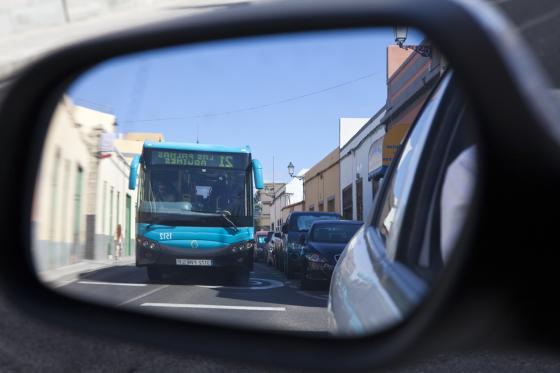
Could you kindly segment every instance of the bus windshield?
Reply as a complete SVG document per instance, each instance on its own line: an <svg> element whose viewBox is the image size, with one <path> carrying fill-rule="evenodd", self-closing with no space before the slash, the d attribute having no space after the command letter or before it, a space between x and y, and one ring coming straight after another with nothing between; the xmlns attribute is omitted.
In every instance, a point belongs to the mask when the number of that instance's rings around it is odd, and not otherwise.
<svg viewBox="0 0 560 373"><path fill-rule="evenodd" d="M140 211L145 213L158 214L190 215L217 214L229 213L233 217L239 217L251 215L250 206L250 174L246 171L232 169L204 167L183 167L160 165L153 165L146 171L142 198L140 202Z"/></svg>

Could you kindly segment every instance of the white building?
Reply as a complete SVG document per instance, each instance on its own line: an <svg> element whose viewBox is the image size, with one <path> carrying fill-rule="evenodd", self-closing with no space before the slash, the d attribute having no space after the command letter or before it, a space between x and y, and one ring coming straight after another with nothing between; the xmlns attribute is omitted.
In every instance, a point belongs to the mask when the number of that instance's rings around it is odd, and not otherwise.
<svg viewBox="0 0 560 373"><path fill-rule="evenodd" d="M281 226L284 222L287 214L284 208L304 201L303 189L303 180L294 177L291 181L276 190L271 205L270 212L271 230L279 231ZM296 176L303 176L309 169L302 169Z"/></svg>
<svg viewBox="0 0 560 373"><path fill-rule="evenodd" d="M122 155L114 145L117 137L115 131L117 123L114 115L74 105L66 96L59 104L52 118L43 149L39 174L36 185L32 218L34 233L34 260L39 271L76 263L84 259L103 260L114 254L114 235L119 224L124 238L122 255L133 255L134 251L136 192L128 190L130 161Z"/></svg>
<svg viewBox="0 0 560 373"><path fill-rule="evenodd" d="M32 216L32 223L34 239L33 250L35 263L39 270L58 267L64 265L74 263L84 256L86 237L86 227L85 206L88 202L86 176L89 170L90 162L90 156L84 134L73 118L74 107L68 99L64 99L58 105L54 112L52 122L45 140L34 196Z"/></svg>
<svg viewBox="0 0 560 373"><path fill-rule="evenodd" d="M340 194L341 208L343 216L348 219L363 221L370 213L373 203L374 194L378 184L374 174L381 165L381 158L377 157L377 147L381 156L382 142L385 131L384 126L380 123L385 113L385 108L381 108L372 118L367 119L359 128L359 121L351 122L349 126L341 118L340 125ZM379 166L377 162L377 158L379 158Z"/></svg>

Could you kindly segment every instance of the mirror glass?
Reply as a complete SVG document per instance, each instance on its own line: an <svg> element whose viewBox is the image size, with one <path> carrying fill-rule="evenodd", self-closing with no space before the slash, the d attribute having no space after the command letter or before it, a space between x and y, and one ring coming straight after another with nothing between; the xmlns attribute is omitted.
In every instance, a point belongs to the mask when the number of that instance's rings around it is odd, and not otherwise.
<svg viewBox="0 0 560 373"><path fill-rule="evenodd" d="M51 288L65 295L122 309L168 317L253 328L330 336L366 334L392 326L411 313L438 281L463 225L474 191L476 149L470 110L461 94L445 58L429 39L416 30L401 27L341 30L266 36L164 48L110 59L89 69L70 84L54 109L37 176L32 216L34 265L40 279Z"/></svg>

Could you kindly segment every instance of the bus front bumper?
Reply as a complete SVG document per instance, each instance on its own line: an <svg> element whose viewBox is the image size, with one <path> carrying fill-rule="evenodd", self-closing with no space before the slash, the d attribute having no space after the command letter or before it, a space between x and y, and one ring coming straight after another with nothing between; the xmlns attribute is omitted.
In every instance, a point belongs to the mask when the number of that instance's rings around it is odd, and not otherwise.
<svg viewBox="0 0 560 373"><path fill-rule="evenodd" d="M159 244L155 249L146 248L141 245L137 245L136 252L136 266L144 266L155 265L180 267L185 266L235 267L252 266L253 258L253 248L247 248L244 242L215 249L183 248L171 247Z"/></svg>

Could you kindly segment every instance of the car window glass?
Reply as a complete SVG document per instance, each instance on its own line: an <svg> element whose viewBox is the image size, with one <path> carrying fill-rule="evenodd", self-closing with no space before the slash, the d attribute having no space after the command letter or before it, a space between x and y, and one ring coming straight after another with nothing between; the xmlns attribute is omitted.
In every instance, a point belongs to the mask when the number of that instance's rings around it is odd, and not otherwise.
<svg viewBox="0 0 560 373"><path fill-rule="evenodd" d="M424 146L439 103L440 102L448 82L446 78L428 101L423 111L405 142L397 164L393 170L386 188L384 198L381 205L381 209L375 224L384 241L387 254L390 258L394 258L398 238L403 215L409 198L413 180L417 170L422 150Z"/></svg>
<svg viewBox="0 0 560 373"><path fill-rule="evenodd" d="M304 215L300 215L292 219L290 225L290 231L307 231L315 221L320 220L337 220L340 218L336 215L314 214L308 214Z"/></svg>
<svg viewBox="0 0 560 373"><path fill-rule="evenodd" d="M311 234L310 241L328 243L347 243L361 226L357 224L346 225L348 224L336 224L329 225L323 224L314 228Z"/></svg>

